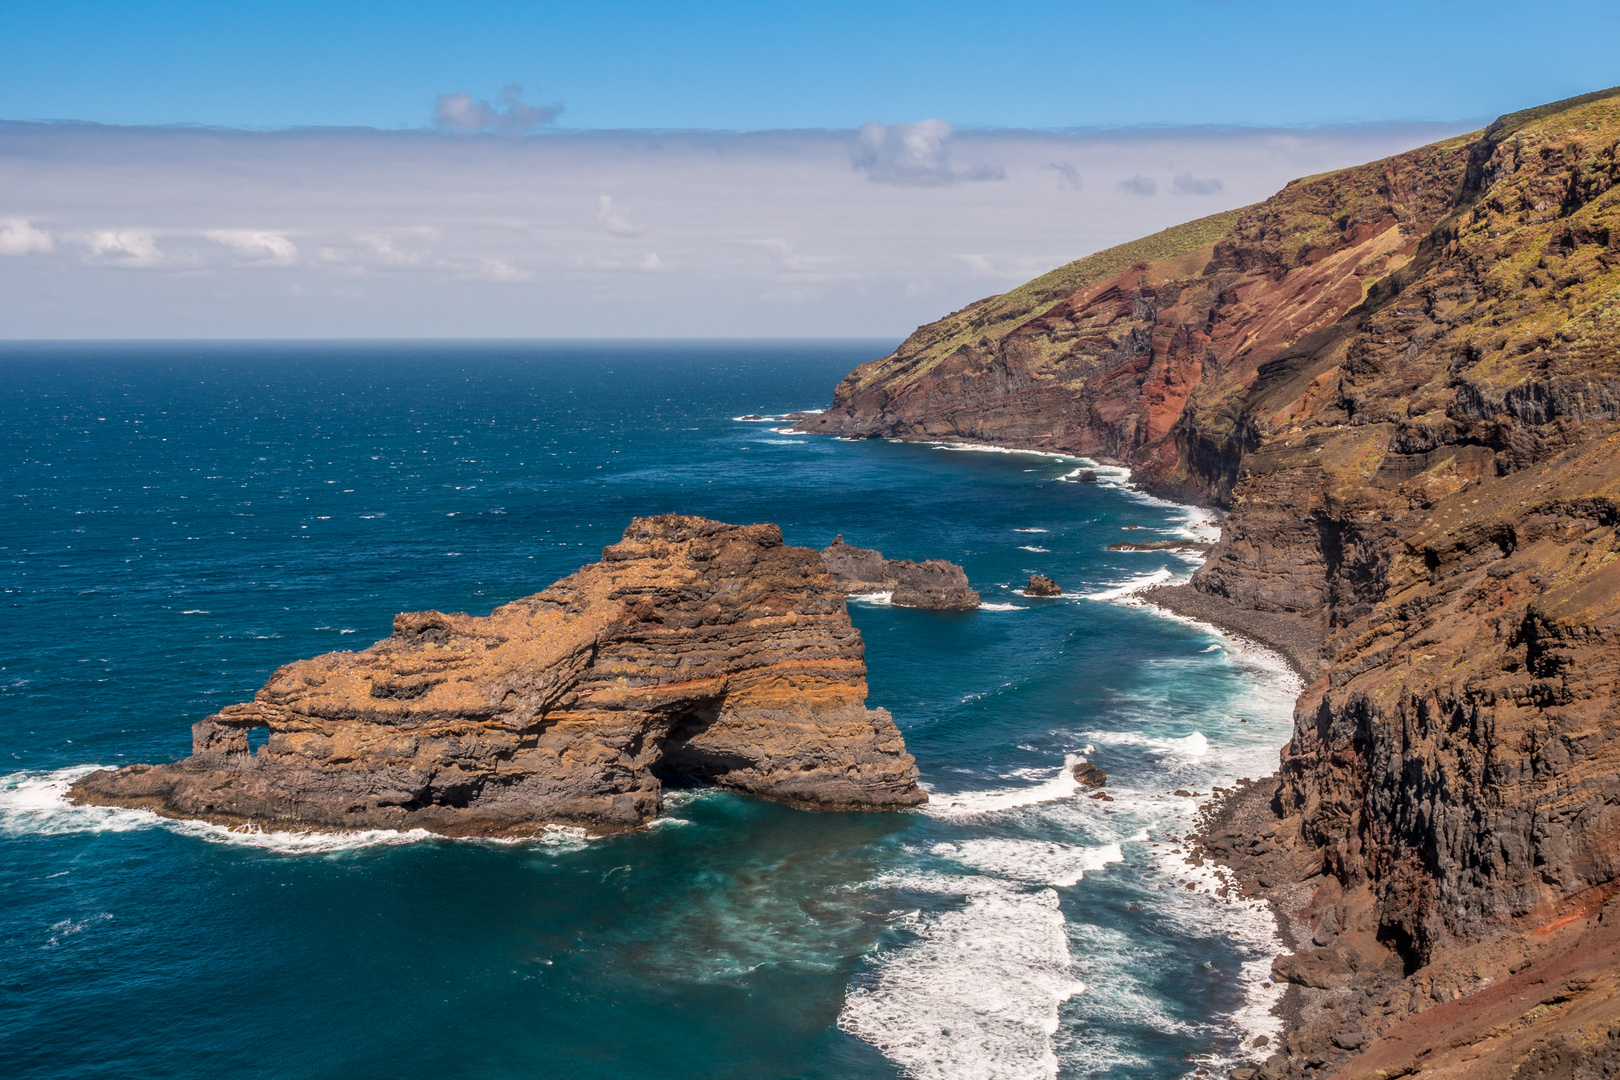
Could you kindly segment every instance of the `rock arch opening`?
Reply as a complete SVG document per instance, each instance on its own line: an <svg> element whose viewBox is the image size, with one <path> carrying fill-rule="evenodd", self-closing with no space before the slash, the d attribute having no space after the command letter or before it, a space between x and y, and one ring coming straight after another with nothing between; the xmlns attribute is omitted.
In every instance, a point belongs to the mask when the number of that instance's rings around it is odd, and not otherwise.
<svg viewBox="0 0 1620 1080"><path fill-rule="evenodd" d="M713 698L693 702L674 715L666 733L660 741L660 756L652 771L666 788L677 789L705 786L724 786L727 774L755 765L754 760L738 752L716 728L723 710L724 698Z"/></svg>

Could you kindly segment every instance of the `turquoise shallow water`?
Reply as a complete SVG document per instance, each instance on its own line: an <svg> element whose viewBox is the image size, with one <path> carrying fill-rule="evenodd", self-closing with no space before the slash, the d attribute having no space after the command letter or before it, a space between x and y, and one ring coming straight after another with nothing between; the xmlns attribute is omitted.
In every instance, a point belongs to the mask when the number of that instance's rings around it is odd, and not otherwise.
<svg viewBox="0 0 1620 1080"><path fill-rule="evenodd" d="M1181 557L1105 550L1116 538L1187 535L1203 516L1129 491L1116 471L1083 485L1072 459L794 436L733 417L824 405L837 378L888 342L788 344L58 345L0 347L7 402L0 636L0 1059L13 1077L1178 1077L1231 1060L1241 1039L1268 1030L1270 928L1264 912L1219 898L1174 849L1192 805L1168 794L1270 772L1286 734L1294 680L1274 658L1130 602L1131 587L1191 572ZM781 524L790 543L823 546L835 533L893 556L961 561L987 608L949 615L852 602L867 648L872 703L892 710L935 798L924 813L813 814L718 792L679 792L656 827L614 840L495 843L402 836L245 836L130 812L67 808L58 793L87 767L183 757L192 721L253 692L280 662L385 637L395 611L433 607L481 613L592 562L632 516L672 511ZM1081 753L1109 771L1112 804L1081 797L1063 767ZM1033 570L1055 577L1071 596L1038 602L1015 592Z"/></svg>

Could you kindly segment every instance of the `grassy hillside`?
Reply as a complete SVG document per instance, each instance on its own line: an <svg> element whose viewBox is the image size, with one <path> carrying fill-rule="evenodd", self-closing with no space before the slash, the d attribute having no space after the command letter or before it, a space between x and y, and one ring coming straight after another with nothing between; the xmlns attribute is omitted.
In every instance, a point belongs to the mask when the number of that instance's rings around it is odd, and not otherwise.
<svg viewBox="0 0 1620 1080"><path fill-rule="evenodd" d="M856 390L880 381L903 385L915 382L962 345L973 344L989 347L1032 317L1040 315L1067 296L1088 285L1113 276L1135 264L1172 259L1216 244L1249 208L1238 208L1174 226L1152 235L1099 251L1053 270L1005 293L977 302L917 330L890 356L862 366L850 375Z"/></svg>

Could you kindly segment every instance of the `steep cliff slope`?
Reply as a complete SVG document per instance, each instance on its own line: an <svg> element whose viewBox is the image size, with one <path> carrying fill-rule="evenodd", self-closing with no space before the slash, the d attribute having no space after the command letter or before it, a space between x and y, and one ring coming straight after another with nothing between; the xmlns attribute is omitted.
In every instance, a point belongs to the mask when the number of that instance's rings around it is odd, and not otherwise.
<svg viewBox="0 0 1620 1080"><path fill-rule="evenodd" d="M870 436L974 439L1102 456L1147 468L1160 484L1225 492L1232 480L1222 460L1182 462L1172 430L1195 391L1207 402L1226 402L1253 382L1258 366L1336 321L1362 301L1373 282L1411 259L1419 241L1446 211L1468 164L1468 141L1460 138L1360 168L1295 182L1268 202L1193 222L1087 257L1005 294L979 302L915 332L890 356L859 367L838 385L832 409L799 422L804 431ZM1206 423L1200 431L1219 458L1224 434Z"/></svg>
<svg viewBox="0 0 1620 1080"><path fill-rule="evenodd" d="M1620 273L1620 91L1607 91L1504 117L1481 133L1291 185L1267 202L1153 238L1168 249L1142 258L1117 248L919 331L892 356L860 368L839 385L833 408L804 428L903 437L970 438L1112 456L1133 465L1148 487L1228 508L1222 540L1190 586L1200 601L1312 625L1325 639L1284 755L1276 805L1292 870L1316 891L1306 915L1317 945L1350 950L1359 1021L1372 1029L1507 979L1560 927L1598 911L1620 887ZM1310 1065L1304 1052L1269 1064L1278 1075ZM1532 1059L1505 1049L1501 1076ZM1620 998L1597 1011L1620 1024ZM1452 1051L1472 1037L1457 1028Z"/></svg>
<svg viewBox="0 0 1620 1080"><path fill-rule="evenodd" d="M878 809L906 807L927 801L901 735L885 710L867 710L863 643L816 550L785 546L776 525L733 526L698 518L669 515L635 520L599 563L483 617L429 611L397 615L392 636L363 651L333 653L281 667L250 703L234 705L193 725L193 756L177 763L90 773L75 784L70 797L82 802L147 808L177 817L331 828L422 828L453 835L523 835L554 821L611 829L639 826L658 813L665 781L698 781L805 806ZM249 735L268 728L268 741L254 752Z"/></svg>

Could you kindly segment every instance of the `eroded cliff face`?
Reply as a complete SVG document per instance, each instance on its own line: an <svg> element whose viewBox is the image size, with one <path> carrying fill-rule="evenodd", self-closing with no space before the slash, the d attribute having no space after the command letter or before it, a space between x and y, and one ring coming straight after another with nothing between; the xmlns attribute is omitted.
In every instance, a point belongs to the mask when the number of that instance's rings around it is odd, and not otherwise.
<svg viewBox="0 0 1620 1080"><path fill-rule="evenodd" d="M800 421L800 430L862 436L977 440L1097 456L1129 463L1165 489L1224 498L1245 443L1231 407L1265 364L1362 303L1371 285L1411 258L1419 242L1446 211L1469 162L1467 139L1458 139L1341 173L1296 182L1263 204L1206 218L1077 261L1006 294L976 303L914 333L893 355L859 367L840 383L829 411ZM1202 415L1196 428L1177 424L1190 406Z"/></svg>
<svg viewBox="0 0 1620 1080"><path fill-rule="evenodd" d="M1281 800L1345 886L1372 890L1378 933L1413 967L1432 959L1437 945L1550 919L1606 898L1620 869L1620 765L1615 670L1620 663L1620 573L1615 573L1620 406L1620 194L1614 149L1620 137L1620 99L1611 96L1502 121L1473 143L1455 205L1422 242L1412 262L1376 286L1371 301L1307 353L1283 358L1248 391L1243 412L1262 440L1241 462L1229 535L1202 576L1201 587L1238 597L1265 584L1266 600L1295 611L1315 609L1331 630L1329 675L1302 698L1284 764Z"/></svg>
<svg viewBox="0 0 1620 1080"><path fill-rule="evenodd" d="M82 802L147 808L176 817L322 828L423 828L451 835L522 835L556 822L610 830L640 826L659 812L665 782L700 782L814 808L887 809L923 803L916 766L888 712L867 709L863 643L816 550L786 546L775 525L734 526L699 518L672 515L636 520L598 563L483 617L429 611L397 615L392 636L360 652L333 653L283 666L256 696L193 725L193 756L173 764L92 773L75 784L70 797ZM249 735L267 728L269 741L253 752Z"/></svg>
<svg viewBox="0 0 1620 1080"><path fill-rule="evenodd" d="M1188 227L1180 250L1117 267L1084 261L920 331L892 356L859 369L841 383L833 409L804 428L909 437L970 438L1112 456L1130 464L1149 488L1226 507L1223 537L1192 583L1201 599L1314 626L1325 639L1281 763L1276 836L1295 878L1311 882L1309 947L1341 951L1299 964L1326 964L1372 1028L1514 977L1557 929L1599 911L1620 888L1620 292L1620 92L1608 91L1505 117L1482 133L1292 185L1267 202L1238 212L1209 240L1210 219ZM1504 1049L1502 1076L1531 1059ZM1310 1063L1284 1054L1277 1076Z"/></svg>

